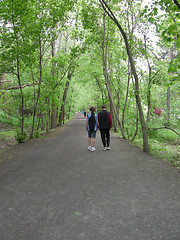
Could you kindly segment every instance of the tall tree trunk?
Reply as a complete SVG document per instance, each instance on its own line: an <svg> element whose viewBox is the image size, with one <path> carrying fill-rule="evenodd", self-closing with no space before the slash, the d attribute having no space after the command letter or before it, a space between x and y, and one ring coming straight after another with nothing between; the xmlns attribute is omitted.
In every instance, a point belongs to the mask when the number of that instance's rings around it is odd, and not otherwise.
<svg viewBox="0 0 180 240"><path fill-rule="evenodd" d="M131 141L134 141L138 132L138 127L139 123L138 125L139 121L138 115L139 117L138 111L138 107L136 103L136 112L137 110L136 117L136 130L133 137L132 137Z"/></svg>
<svg viewBox="0 0 180 240"><path fill-rule="evenodd" d="M101 92L102 98L103 105L105 101L104 99L108 98L107 97L106 91L105 91L103 87L102 88L99 80L98 77L94 74L95 79L98 86ZM105 98L104 96L105 94Z"/></svg>
<svg viewBox="0 0 180 240"><path fill-rule="evenodd" d="M171 87L169 86L167 90L167 126L171 125L170 124L170 101L171 91ZM173 49L171 46L169 49L169 60L171 61L173 58Z"/></svg>
<svg viewBox="0 0 180 240"><path fill-rule="evenodd" d="M21 132L23 135L24 131L24 97L22 88L21 83L20 75L19 62L19 58L17 55L17 73L19 86L21 98Z"/></svg>
<svg viewBox="0 0 180 240"><path fill-rule="evenodd" d="M124 106L122 116L122 126L124 130L124 124L125 112L127 104L129 92L130 77L131 76L129 62L128 60L128 80L127 84L126 97Z"/></svg>
<svg viewBox="0 0 180 240"><path fill-rule="evenodd" d="M17 71L17 75L20 92L21 98L21 111L20 109L21 113L21 134L25 133L24 132L24 97L21 83L20 72L20 62L19 55L20 57L19 52L19 43L18 34L16 30L14 19L14 12L13 15L13 27L15 35L16 45L16 61L17 67L16 65Z"/></svg>
<svg viewBox="0 0 180 240"><path fill-rule="evenodd" d="M105 30L106 32L105 25L105 12L103 15L103 26L104 30L103 37L103 42L102 46L103 54L103 69L106 85L107 90L109 99L110 101L110 106L112 107L112 111L113 111L116 117L117 121L122 133L122 135L125 140L126 136L125 138L124 128L123 130L119 117L115 108L111 92L109 84L109 78L107 68L107 44L105 42L105 33L106 35Z"/></svg>
<svg viewBox="0 0 180 240"><path fill-rule="evenodd" d="M33 119L32 128L30 136L30 138L33 138L34 129L36 114L38 104L40 96L41 87L42 79L42 47L41 36L39 39L39 79L38 90L37 97L35 103L33 115Z"/></svg>
<svg viewBox="0 0 180 240"><path fill-rule="evenodd" d="M147 102L148 106L147 117L147 122L151 121L150 120L150 116L151 102L151 85L152 79L151 75L152 71L149 60L147 50L146 37L144 34L144 38L145 48L146 53L145 55L148 67L149 74L148 75L148 79L147 94Z"/></svg>
<svg viewBox="0 0 180 240"><path fill-rule="evenodd" d="M5 73L2 73L1 71L0 78L0 89L3 87L5 79ZM0 34L4 33L3 32L3 29L6 28L6 21L3 22L3 26L1 26L0 30ZM3 42L0 43L3 44ZM1 99L1 95L0 97Z"/></svg>
<svg viewBox="0 0 180 240"><path fill-rule="evenodd" d="M44 119L44 114L42 113L40 114L41 124L41 129L43 132L45 128Z"/></svg>
<svg viewBox="0 0 180 240"><path fill-rule="evenodd" d="M180 10L180 4L177 0L173 0L173 1Z"/></svg>
<svg viewBox="0 0 180 240"><path fill-rule="evenodd" d="M50 114L50 110L47 111L46 116L46 133L50 132L49 131L49 124ZM48 97L48 109L49 109L50 102L50 100Z"/></svg>
<svg viewBox="0 0 180 240"><path fill-rule="evenodd" d="M73 72L68 72L68 77L67 75L68 81L67 79L63 95L62 104L60 111L59 118L59 125L60 125L64 124L65 120L65 104L67 96L67 91L68 93L69 86L72 76Z"/></svg>
<svg viewBox="0 0 180 240"><path fill-rule="evenodd" d="M171 125L170 124L170 102L171 90L170 85L167 90L167 126Z"/></svg>
<svg viewBox="0 0 180 240"><path fill-rule="evenodd" d="M69 106L68 119L69 121L70 117L71 109L71 105L69 105Z"/></svg>
<svg viewBox="0 0 180 240"><path fill-rule="evenodd" d="M116 120L114 114L113 108L110 103L111 114L112 118L112 125L115 132L117 132L117 125Z"/></svg>
<svg viewBox="0 0 180 240"><path fill-rule="evenodd" d="M57 126L57 117L56 108L54 104L52 103L51 119L51 129L55 129ZM54 36L51 44L52 50L52 58L56 57L55 56L55 43ZM54 63L52 63L51 67L51 71L52 77L54 80L55 72L55 67L56 67Z"/></svg>
<svg viewBox="0 0 180 240"><path fill-rule="evenodd" d="M139 81L137 73L135 67L132 55L126 33L125 32L116 18L113 13L104 0L99 0L101 4L105 11L108 15L114 22L117 26L121 33L123 37L126 47L127 54L130 62L132 74L133 74L135 81L135 93L136 101L138 106L140 119L141 126L143 139L143 151L148 153L150 152L149 148L148 139L147 129L146 125L143 111L141 103L141 101L139 93Z"/></svg>
<svg viewBox="0 0 180 240"><path fill-rule="evenodd" d="M48 133L50 128L50 123L49 125L50 119L50 111L49 109L47 113L46 126L46 133Z"/></svg>
<svg viewBox="0 0 180 240"><path fill-rule="evenodd" d="M5 74L3 72L0 76L0 90L3 86L5 81Z"/></svg>

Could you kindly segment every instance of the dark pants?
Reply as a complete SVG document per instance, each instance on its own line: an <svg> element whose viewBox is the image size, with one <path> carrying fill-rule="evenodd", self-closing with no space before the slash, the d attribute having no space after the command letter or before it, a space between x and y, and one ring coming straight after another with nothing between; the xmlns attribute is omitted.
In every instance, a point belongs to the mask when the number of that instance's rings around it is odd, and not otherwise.
<svg viewBox="0 0 180 240"><path fill-rule="evenodd" d="M104 147L109 147L110 145L110 134L109 129L102 129L101 131L100 129L101 135L101 139Z"/></svg>

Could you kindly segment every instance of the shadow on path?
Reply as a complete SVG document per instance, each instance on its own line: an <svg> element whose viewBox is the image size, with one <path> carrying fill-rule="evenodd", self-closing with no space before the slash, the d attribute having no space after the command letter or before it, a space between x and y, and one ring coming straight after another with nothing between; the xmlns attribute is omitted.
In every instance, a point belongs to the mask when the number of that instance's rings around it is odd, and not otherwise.
<svg viewBox="0 0 180 240"><path fill-rule="evenodd" d="M12 159L0 165L0 240L7 240L124 240L150 240L154 239L171 240L180 240L180 174L173 168L164 162L153 158L114 136L111 137L111 151L103 151L99 132L97 136L95 152L88 152L87 147L87 133L85 129L85 119L78 116L46 138L31 144L25 144L24 148L11 155Z"/></svg>

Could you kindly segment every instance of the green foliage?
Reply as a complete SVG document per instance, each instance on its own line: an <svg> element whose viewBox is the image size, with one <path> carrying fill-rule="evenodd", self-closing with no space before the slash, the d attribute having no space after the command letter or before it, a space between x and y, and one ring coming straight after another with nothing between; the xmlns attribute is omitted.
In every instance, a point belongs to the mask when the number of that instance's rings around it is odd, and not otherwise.
<svg viewBox="0 0 180 240"><path fill-rule="evenodd" d="M8 113L3 112L5 111L0 110L0 122L5 123L3 124L7 124L13 127L13 126L16 127L19 125L19 122L17 118L8 114Z"/></svg>
<svg viewBox="0 0 180 240"><path fill-rule="evenodd" d="M23 143L27 136L26 133L23 133L19 130L17 130L15 137L16 141L19 143Z"/></svg>
<svg viewBox="0 0 180 240"><path fill-rule="evenodd" d="M85 29L91 29L92 31L96 31L97 25L98 27L98 22L100 15L100 9L98 8L97 7L92 1L86 1L88 2L82 1L81 6L81 15L82 23Z"/></svg>

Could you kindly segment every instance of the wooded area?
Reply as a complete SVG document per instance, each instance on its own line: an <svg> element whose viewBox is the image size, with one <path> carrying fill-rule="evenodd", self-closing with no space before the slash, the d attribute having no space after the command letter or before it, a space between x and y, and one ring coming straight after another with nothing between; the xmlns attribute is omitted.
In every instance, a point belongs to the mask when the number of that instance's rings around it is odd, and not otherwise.
<svg viewBox="0 0 180 240"><path fill-rule="evenodd" d="M15 129L17 141L21 142L26 138L38 137L42 131L47 132L63 124L77 112L88 109L93 104L99 112L102 104L106 104L112 115L114 132L119 132L124 139L142 144L143 150L148 153L153 149L151 143L158 141L174 141L175 145L179 143L180 115L180 39L179 35L180 19L180 6L177 0L155 0L151 1L139 0L87 0L83 1L79 0L2 0L0 14L1 25L0 40L1 47L0 86L0 122L11 125ZM179 154L174 157L178 163Z"/></svg>

